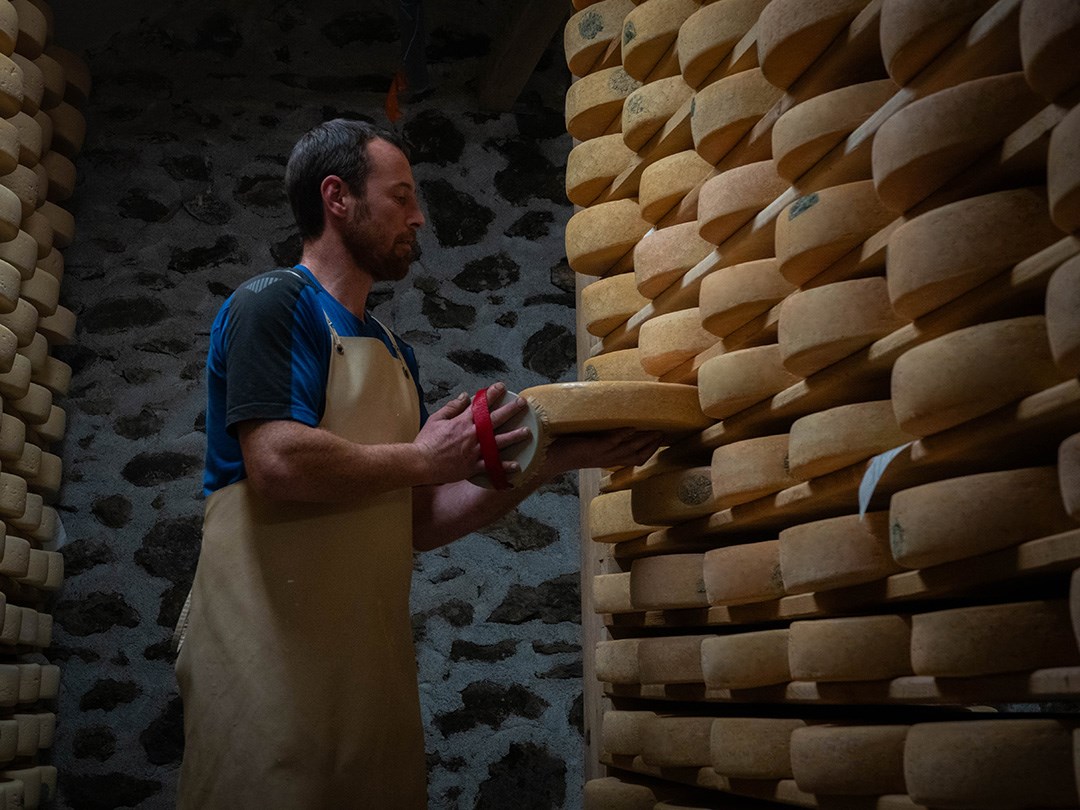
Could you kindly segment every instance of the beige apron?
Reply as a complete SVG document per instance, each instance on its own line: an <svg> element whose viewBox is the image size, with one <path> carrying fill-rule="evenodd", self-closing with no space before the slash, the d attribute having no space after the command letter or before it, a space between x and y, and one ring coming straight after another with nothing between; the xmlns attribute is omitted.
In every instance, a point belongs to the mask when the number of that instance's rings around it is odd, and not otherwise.
<svg viewBox="0 0 1080 810"><path fill-rule="evenodd" d="M268 502L242 480L211 494L206 505L202 547L192 592L188 627L176 665L184 705L186 748L181 772L178 807L184 810L317 810L323 808L426 808L426 768L408 600L412 565L411 490L399 490L338 505ZM395 359L377 338L339 337L331 326L333 345L322 428L358 443L412 442L420 428L417 392L399 351Z"/></svg>

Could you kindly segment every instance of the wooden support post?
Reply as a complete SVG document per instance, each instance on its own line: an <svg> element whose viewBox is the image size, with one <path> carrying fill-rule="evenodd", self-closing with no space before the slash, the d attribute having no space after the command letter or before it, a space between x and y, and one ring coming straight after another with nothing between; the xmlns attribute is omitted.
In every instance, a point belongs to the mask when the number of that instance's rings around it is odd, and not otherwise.
<svg viewBox="0 0 1080 810"><path fill-rule="evenodd" d="M501 112L510 110L533 72L541 56L554 36L559 33L572 8L568 0L524 0L507 30L500 36L481 76L477 93L479 105L483 108Z"/></svg>

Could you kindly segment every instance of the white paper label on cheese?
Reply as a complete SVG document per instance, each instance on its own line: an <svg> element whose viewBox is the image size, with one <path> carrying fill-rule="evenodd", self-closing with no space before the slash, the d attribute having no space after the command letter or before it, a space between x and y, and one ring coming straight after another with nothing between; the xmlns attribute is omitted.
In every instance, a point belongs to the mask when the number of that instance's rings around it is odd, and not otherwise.
<svg viewBox="0 0 1080 810"><path fill-rule="evenodd" d="M860 518L866 513L872 496L887 467L902 451L911 446L914 442L909 442L873 457L870 461L859 486L859 514Z"/></svg>
<svg viewBox="0 0 1080 810"><path fill-rule="evenodd" d="M58 514L56 521L57 528L54 540L42 544L43 550L55 551L60 549L68 543L68 538L62 521Z"/></svg>

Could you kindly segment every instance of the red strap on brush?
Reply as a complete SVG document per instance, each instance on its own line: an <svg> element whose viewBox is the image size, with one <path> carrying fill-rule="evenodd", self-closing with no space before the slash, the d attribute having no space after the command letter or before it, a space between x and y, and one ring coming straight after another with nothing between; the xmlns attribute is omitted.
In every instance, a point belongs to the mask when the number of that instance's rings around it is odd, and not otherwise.
<svg viewBox="0 0 1080 810"><path fill-rule="evenodd" d="M488 477L496 490L510 489L510 485L503 470L495 437L494 428L491 420L487 398L487 387L478 390L472 401L472 415L485 468Z"/></svg>

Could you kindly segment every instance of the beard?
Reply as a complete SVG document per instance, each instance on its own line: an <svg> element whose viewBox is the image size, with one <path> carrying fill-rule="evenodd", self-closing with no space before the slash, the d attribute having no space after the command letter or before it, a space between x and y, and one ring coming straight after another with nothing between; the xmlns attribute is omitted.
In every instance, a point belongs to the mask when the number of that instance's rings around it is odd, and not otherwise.
<svg viewBox="0 0 1080 810"><path fill-rule="evenodd" d="M366 212L358 211L357 217L353 220L344 236L345 246L356 264L370 274L375 281L399 281L406 277L412 263L421 257L421 248L414 232L403 235L393 242L388 251L381 247L382 240L366 216Z"/></svg>

